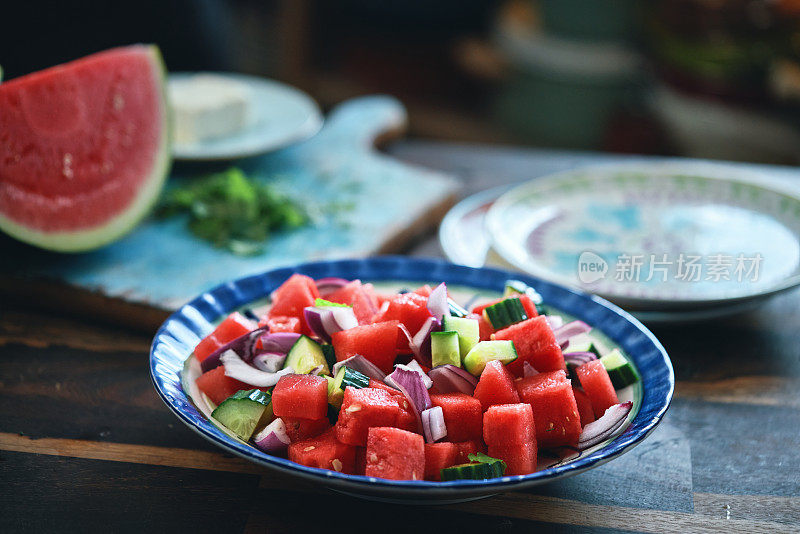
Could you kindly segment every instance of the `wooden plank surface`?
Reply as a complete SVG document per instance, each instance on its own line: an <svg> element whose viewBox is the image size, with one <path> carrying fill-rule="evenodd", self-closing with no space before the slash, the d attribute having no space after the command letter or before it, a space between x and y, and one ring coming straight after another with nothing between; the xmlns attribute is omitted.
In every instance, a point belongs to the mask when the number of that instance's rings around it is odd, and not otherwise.
<svg viewBox="0 0 800 534"><path fill-rule="evenodd" d="M45 312L3 301L0 307L0 532L108 531L121 532L325 532L350 526L334 521L337 509L373 528L391 532L799 532L800 524L800 412L797 390L800 380L800 291L777 297L755 312L703 325L660 327L654 330L672 357L677 377L676 398L662 425L647 441L613 462L571 479L471 503L413 508L362 501L270 473L255 465L222 452L182 425L162 404L151 387L146 365L150 336L77 318L69 313ZM437 253L433 239L413 249L416 254Z"/></svg>

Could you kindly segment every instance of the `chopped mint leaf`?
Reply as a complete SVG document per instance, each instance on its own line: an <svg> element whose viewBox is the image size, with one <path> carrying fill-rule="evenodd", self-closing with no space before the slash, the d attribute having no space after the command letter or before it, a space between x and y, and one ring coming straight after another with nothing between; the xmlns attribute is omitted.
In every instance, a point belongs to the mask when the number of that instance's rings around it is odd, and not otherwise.
<svg viewBox="0 0 800 534"><path fill-rule="evenodd" d="M263 251L264 245L272 232L304 226L309 222L309 215L296 203L276 191L269 185L250 178L240 169L234 167L193 181L167 191L155 213L160 217L167 217L183 213L189 213L188 227L195 235L237 255L256 255Z"/></svg>

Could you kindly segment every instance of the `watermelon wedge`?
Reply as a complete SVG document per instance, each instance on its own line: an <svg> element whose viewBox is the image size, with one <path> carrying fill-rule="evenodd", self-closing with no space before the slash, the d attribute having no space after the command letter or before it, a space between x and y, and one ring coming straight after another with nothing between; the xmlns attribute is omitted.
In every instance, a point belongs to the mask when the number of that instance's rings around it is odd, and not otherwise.
<svg viewBox="0 0 800 534"><path fill-rule="evenodd" d="M0 86L0 230L24 242L55 251L74 252L94 249L114 241L132 229L147 213L158 197L168 172L170 158L164 66L158 48L150 45L135 45L105 51L71 62L4 82Z"/></svg>

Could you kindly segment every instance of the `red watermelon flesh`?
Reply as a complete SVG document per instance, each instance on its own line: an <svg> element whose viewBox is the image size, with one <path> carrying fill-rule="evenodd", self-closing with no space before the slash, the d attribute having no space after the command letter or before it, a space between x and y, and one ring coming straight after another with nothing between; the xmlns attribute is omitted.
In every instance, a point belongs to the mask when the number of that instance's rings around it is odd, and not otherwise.
<svg viewBox="0 0 800 534"><path fill-rule="evenodd" d="M423 480L425 472L425 460L424 441L421 435L396 428L388 427L369 428L367 442L365 476L397 480Z"/></svg>
<svg viewBox="0 0 800 534"><path fill-rule="evenodd" d="M479 400L485 412L492 405L519 403L519 397L512 377L503 364L497 360L492 360L486 364L474 392L473 396Z"/></svg>
<svg viewBox="0 0 800 534"><path fill-rule="evenodd" d="M427 308L427 297L416 293L406 293L397 295L389 304L388 308L383 312L377 320L384 321L396 320L403 324L412 336L417 333L423 324L431 315Z"/></svg>
<svg viewBox="0 0 800 534"><path fill-rule="evenodd" d="M356 389L348 386L345 390L343 401L335 427L338 441L357 446L365 446L367 439L368 431L372 427L395 426L401 414L401 409L395 397L385 390L373 388Z"/></svg>
<svg viewBox="0 0 800 534"><path fill-rule="evenodd" d="M486 453L487 450L482 440L478 441L474 439L469 441L459 442L454 443L458 450L456 461L454 465L470 462L469 455L472 454L476 454L480 452Z"/></svg>
<svg viewBox="0 0 800 534"><path fill-rule="evenodd" d="M538 453L535 442L531 443L530 442L519 445L489 445L488 452L489 456L503 460L507 466L504 475L521 475L533 473L537 470Z"/></svg>
<svg viewBox="0 0 800 534"><path fill-rule="evenodd" d="M537 375L521 379L516 384L522 401L531 405L536 429L536 440L539 447L576 446L581 430L580 418L570 381L566 377L564 370L541 373Z"/></svg>
<svg viewBox="0 0 800 534"><path fill-rule="evenodd" d="M71 251L89 250L109 243L126 233L141 220L157 199L167 174L170 161L166 103L164 95L164 67L156 46L135 45L105 51L0 84L0 229L23 241L52 250Z"/></svg>
<svg viewBox="0 0 800 534"><path fill-rule="evenodd" d="M198 389L206 395L214 404L219 405L230 396L239 391L252 389L252 386L225 375L225 369L222 365L212 370L208 371L197 378L196 383Z"/></svg>
<svg viewBox="0 0 800 534"><path fill-rule="evenodd" d="M317 437L290 444L288 451L289 460L306 466L327 469L350 474L355 473L356 453L356 448L338 441L332 429Z"/></svg>
<svg viewBox="0 0 800 534"><path fill-rule="evenodd" d="M446 440L454 442L458 442L474 440L482 440L483 411L479 400L463 393L431 394L430 396L433 406L440 406L443 412L447 434Z"/></svg>
<svg viewBox="0 0 800 534"><path fill-rule="evenodd" d="M332 333L332 342L337 360L341 361L356 355L361 355L374 364L385 373L391 373L396 355L396 345L399 332L398 321L386 321L368 325L364 325L338 332Z"/></svg>
<svg viewBox="0 0 800 534"><path fill-rule="evenodd" d="M609 407L619 403L619 401L609 376L603 364L600 360L595 360L579 366L576 370L576 373L583 389L589 398L596 418L600 418Z"/></svg>
<svg viewBox="0 0 800 534"><path fill-rule="evenodd" d="M494 333L493 338L499 340L512 340L517 351L518 358L507 365L509 371L518 376L522 375L523 367L523 362L528 361L538 372L553 371L566 368L560 345L556 341L553 332L544 316L538 316L515 324Z"/></svg>
<svg viewBox="0 0 800 534"><path fill-rule="evenodd" d="M590 399L582 389L573 386L573 392L580 417L582 427L596 420L595 419Z"/></svg>
<svg viewBox="0 0 800 534"><path fill-rule="evenodd" d="M459 448L456 444L448 442L443 442L439 443L427 443L424 445L425 449L425 480L441 481L441 469L456 465L459 452Z"/></svg>
<svg viewBox="0 0 800 534"><path fill-rule="evenodd" d="M285 425L286 431L291 443L312 438L320 434L332 426L327 418L317 419L310 419L286 417L281 418Z"/></svg>
<svg viewBox="0 0 800 534"><path fill-rule="evenodd" d="M503 460L507 463L506 475L520 475L535 472L537 465L537 445L533 411L529 404L517 403L491 406L484 416L484 439L488 446L488 455Z"/></svg>
<svg viewBox="0 0 800 534"><path fill-rule="evenodd" d="M314 280L307 276L300 274L294 274L289 278L283 284L272 293L272 305L268 313L269 317L295 317L299 319L303 328L301 329L307 333L307 327L303 318L303 312L305 307L314 306L316 300L319 296Z"/></svg>
<svg viewBox="0 0 800 534"><path fill-rule="evenodd" d="M287 417L317 420L325 418L327 413L327 380L321 377L310 375L298 375L291 374L280 377L272 392L272 402L274 414L279 417Z"/></svg>
<svg viewBox="0 0 800 534"><path fill-rule="evenodd" d="M372 284L362 284L360 280L354 280L327 296L326 300L333 302L350 305L353 307L353 311L360 325L371 323L375 315L378 311L378 298L374 291Z"/></svg>

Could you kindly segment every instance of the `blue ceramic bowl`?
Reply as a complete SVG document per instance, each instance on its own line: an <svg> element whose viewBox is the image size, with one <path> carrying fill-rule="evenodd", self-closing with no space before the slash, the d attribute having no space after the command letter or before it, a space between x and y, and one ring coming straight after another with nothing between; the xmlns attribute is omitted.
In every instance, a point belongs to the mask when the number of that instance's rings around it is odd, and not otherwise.
<svg viewBox="0 0 800 534"><path fill-rule="evenodd" d="M603 299L525 275L491 268L474 268L452 264L441 260L386 256L373 258L309 263L246 277L217 287L201 295L172 314L159 329L151 346L150 373L158 394L179 419L203 437L227 451L276 471L326 486L334 490L376 500L428 503L440 503L464 501L528 487L579 473L602 464L626 452L647 437L660 422L671 401L674 385L673 369L665 350L653 335L633 317ZM546 304L586 322L607 336L633 359L642 376L642 391L640 407L629 427L606 446L568 463L527 475L504 477L487 481L460 480L445 482L411 481L392 481L342 473L303 466L282 458L271 456L231 438L213 425L199 412L183 390L180 375L186 359L199 341L212 330L214 324L230 312L262 299L294 273L303 273L313 278L338 277L368 281L408 281L409 285L421 281L440 281L481 291L502 291L506 279L520 279L540 292Z"/></svg>

